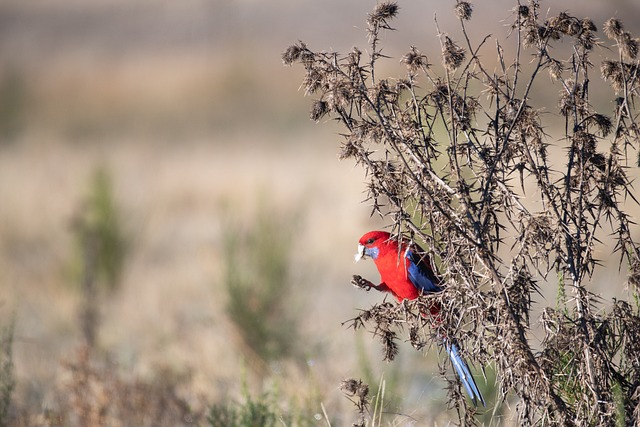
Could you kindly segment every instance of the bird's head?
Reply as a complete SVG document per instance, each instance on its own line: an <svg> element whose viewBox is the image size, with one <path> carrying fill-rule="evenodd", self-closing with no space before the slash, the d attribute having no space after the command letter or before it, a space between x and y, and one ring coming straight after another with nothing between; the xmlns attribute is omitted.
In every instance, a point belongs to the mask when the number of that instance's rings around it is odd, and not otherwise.
<svg viewBox="0 0 640 427"><path fill-rule="evenodd" d="M359 260L368 256L375 260L379 256L381 249L387 245L390 241L391 237L390 233L382 231L372 231L363 235L360 239L358 245L358 251L355 256L355 261L358 262Z"/></svg>

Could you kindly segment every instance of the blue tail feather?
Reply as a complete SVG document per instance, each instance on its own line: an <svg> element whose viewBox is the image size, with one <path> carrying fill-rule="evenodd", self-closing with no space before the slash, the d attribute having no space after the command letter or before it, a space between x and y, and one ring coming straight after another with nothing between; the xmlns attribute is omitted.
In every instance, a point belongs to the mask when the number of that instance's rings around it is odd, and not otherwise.
<svg viewBox="0 0 640 427"><path fill-rule="evenodd" d="M477 406L479 400L483 406L486 406L485 400L480 392L474 379L467 365L460 355L457 346L453 343L451 343L445 338L444 343L453 365L467 393L470 397L473 403Z"/></svg>

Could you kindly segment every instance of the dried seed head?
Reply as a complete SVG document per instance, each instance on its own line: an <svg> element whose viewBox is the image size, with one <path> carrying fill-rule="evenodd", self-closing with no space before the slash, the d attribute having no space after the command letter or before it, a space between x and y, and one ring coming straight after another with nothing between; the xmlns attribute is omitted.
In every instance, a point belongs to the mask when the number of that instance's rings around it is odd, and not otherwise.
<svg viewBox="0 0 640 427"><path fill-rule="evenodd" d="M603 26L603 32L609 39L616 40L623 35L623 26L620 20L613 18L611 18L605 22Z"/></svg>
<svg viewBox="0 0 640 427"><path fill-rule="evenodd" d="M511 123L516 117L517 113L519 109L519 104L520 100L516 99L513 99L503 106L500 112L505 121Z"/></svg>
<svg viewBox="0 0 640 427"><path fill-rule="evenodd" d="M558 29L557 26L553 25L551 21L545 22L545 25L538 26L538 34L540 39L545 39L547 38L553 40L559 40L561 37L561 33Z"/></svg>
<svg viewBox="0 0 640 427"><path fill-rule="evenodd" d="M586 113L586 106L584 98L582 96L583 86L571 79L567 79L565 83L566 86L561 90L559 105L561 114L566 117L575 112L582 114Z"/></svg>
<svg viewBox="0 0 640 427"><path fill-rule="evenodd" d="M362 402L366 402L368 401L369 393L369 388L368 384L367 384L360 382L360 384L357 391L358 396Z"/></svg>
<svg viewBox="0 0 640 427"><path fill-rule="evenodd" d="M557 16L553 17L548 20L547 24L549 29L557 32L565 34L570 36L574 36L578 34L581 29L579 21L575 18L571 16L564 12L562 12Z"/></svg>
<svg viewBox="0 0 640 427"><path fill-rule="evenodd" d="M340 385L340 389L346 394L350 396L355 396L357 393L359 389L362 384L362 380L356 380L352 378L348 378L350 379L343 380Z"/></svg>
<svg viewBox="0 0 640 427"><path fill-rule="evenodd" d="M444 66L451 71L455 71L461 65L465 58L465 50L456 45L448 36L446 36L443 48L443 52Z"/></svg>
<svg viewBox="0 0 640 427"><path fill-rule="evenodd" d="M638 43L638 39L632 38L629 32L624 32L621 38L620 45L621 43L623 55L627 58L632 60L637 58L639 46Z"/></svg>
<svg viewBox="0 0 640 427"><path fill-rule="evenodd" d="M596 39L592 31L584 31L582 32L581 32L578 38L578 41L581 46L587 50L591 50L595 44L596 43Z"/></svg>
<svg viewBox="0 0 640 427"><path fill-rule="evenodd" d="M388 102L394 104L398 102L398 94L389 84L388 80L382 78L377 84L369 89L370 94L371 98L376 100L376 102L381 101Z"/></svg>
<svg viewBox="0 0 640 427"><path fill-rule="evenodd" d="M581 22L582 27L583 31L597 32L597 28L593 21L587 18L584 18Z"/></svg>
<svg viewBox="0 0 640 427"><path fill-rule="evenodd" d="M622 91L625 87L625 82L634 88L637 88L638 83L635 82L635 77L639 70L638 65L628 63L606 60L601 63L601 72L604 79L611 84L614 90L618 92Z"/></svg>
<svg viewBox="0 0 640 427"><path fill-rule="evenodd" d="M455 8L456 15L457 15L459 19L465 20L469 20L471 18L472 14L473 8L471 4L465 1L461 1L459 2L458 2Z"/></svg>
<svg viewBox="0 0 640 427"><path fill-rule="evenodd" d="M386 24L388 20L392 19L396 16L399 10L399 6L395 2L391 1L383 1L385 2L379 3L375 6L373 11L368 15L368 19L367 21L369 25L374 27L382 24Z"/></svg>
<svg viewBox="0 0 640 427"><path fill-rule="evenodd" d="M612 61L606 60L602 62L601 67L601 72L604 79L607 80L611 79L615 73L617 67L617 63Z"/></svg>
<svg viewBox="0 0 640 427"><path fill-rule="evenodd" d="M408 69L412 72L414 72L422 68L426 68L429 66L428 61L426 56L421 54L419 50L413 46L412 46L409 52L401 58L400 62L406 65Z"/></svg>
<svg viewBox="0 0 640 427"><path fill-rule="evenodd" d="M353 47L351 52L347 55L348 64L351 66L355 67L359 65L362 51L356 47Z"/></svg>
<svg viewBox="0 0 640 427"><path fill-rule="evenodd" d="M564 69L564 67L560 61L553 59L551 59L551 63L549 65L549 73L550 77L554 80L559 80L561 76Z"/></svg>
<svg viewBox="0 0 640 427"><path fill-rule="evenodd" d="M391 90L399 95L405 90L411 87L412 86L412 82L408 79L404 78L400 78L396 80L396 81Z"/></svg>
<svg viewBox="0 0 640 427"><path fill-rule="evenodd" d="M313 94L319 89L322 84L323 76L321 72L314 68L310 68L307 72L303 80L303 86L305 89L305 95Z"/></svg>
<svg viewBox="0 0 640 427"><path fill-rule="evenodd" d="M397 335L394 331L384 331L381 336L381 340L383 345L383 359L386 361L393 361L399 352L399 348L396 341Z"/></svg>
<svg viewBox="0 0 640 427"><path fill-rule="evenodd" d="M339 159L342 160L350 158L357 158L358 154L359 154L359 150L355 143L350 140L348 140L342 144L340 153L339 154Z"/></svg>
<svg viewBox="0 0 640 427"><path fill-rule="evenodd" d="M529 7L525 5L520 5L518 8L518 15L522 18L528 18L530 13Z"/></svg>
<svg viewBox="0 0 640 427"><path fill-rule="evenodd" d="M537 26L528 26L524 34L523 42L525 47L530 47L535 46L538 40L539 40L539 36L540 32Z"/></svg>
<svg viewBox="0 0 640 427"><path fill-rule="evenodd" d="M582 29L581 25L576 21L575 20L571 20L566 23L566 24L562 29L564 33L570 36L574 36L580 33Z"/></svg>
<svg viewBox="0 0 640 427"><path fill-rule="evenodd" d="M306 46L301 41L299 45L292 45L287 48L282 54L282 60L285 65L290 65L299 59L303 50Z"/></svg>
<svg viewBox="0 0 640 427"><path fill-rule="evenodd" d="M317 100L312 103L310 114L310 119L317 122L324 116L329 112L329 108L327 102L321 100Z"/></svg>
<svg viewBox="0 0 640 427"><path fill-rule="evenodd" d="M334 109L348 104L352 98L352 94L351 87L349 81L344 80L340 79L329 79L327 86L326 99L331 109Z"/></svg>

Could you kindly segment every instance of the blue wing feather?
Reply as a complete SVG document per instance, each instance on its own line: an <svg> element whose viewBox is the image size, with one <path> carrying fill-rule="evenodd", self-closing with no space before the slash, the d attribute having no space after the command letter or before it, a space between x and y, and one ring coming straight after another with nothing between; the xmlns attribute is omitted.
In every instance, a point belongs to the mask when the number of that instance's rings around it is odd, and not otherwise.
<svg viewBox="0 0 640 427"><path fill-rule="evenodd" d="M445 339L445 343L444 343L453 365L466 391L476 407L479 401L483 406L486 406L485 400L480 392L470 371L467 365L460 355L457 346Z"/></svg>
<svg viewBox="0 0 640 427"><path fill-rule="evenodd" d="M409 279L413 284L415 286L424 293L434 293L439 292L443 289L438 285L439 281L433 272L432 268L428 263L426 257L419 255L410 248L406 252L405 256L408 261L408 266L407 270Z"/></svg>
<svg viewBox="0 0 640 427"><path fill-rule="evenodd" d="M439 280L429 262L428 257L420 255L410 247L406 251L405 256L407 260L407 271L408 277L412 284L424 293L434 293L442 291ZM462 358L456 345L445 338L444 339L444 345L451 360L453 366L467 393L476 406L479 402L484 406L486 406L485 400L480 392L474 379L466 363Z"/></svg>

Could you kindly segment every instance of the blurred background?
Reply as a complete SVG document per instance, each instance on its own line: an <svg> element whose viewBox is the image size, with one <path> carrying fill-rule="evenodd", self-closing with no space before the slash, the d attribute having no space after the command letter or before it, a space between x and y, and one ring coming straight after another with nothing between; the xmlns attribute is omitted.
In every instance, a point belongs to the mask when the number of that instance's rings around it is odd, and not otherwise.
<svg viewBox="0 0 640 427"><path fill-rule="evenodd" d="M365 18L375 1L243 0L91 0L3 0L0 4L0 315L5 350L13 329L12 366L5 351L0 369L14 377L9 414L17 425L101 423L99 407L110 416L104 425L126 425L141 412L170 408L183 423L212 421L233 404L268 394L275 411L299 415L298 425L348 425L355 419L351 405L337 388L347 376L366 379L376 386L385 379L389 417L397 425L448 420L435 348L425 356L405 345L396 364L380 364L381 350L368 333L356 333L341 324L383 296L357 290L348 284L352 273L378 280L372 263L352 264L357 240L365 231L385 225L369 215L362 170L337 158L340 129L330 122L315 125L307 118L310 101L299 88L304 70L282 66L280 54L299 39L315 50L349 51L353 45L366 49ZM400 2L400 14L384 43L391 73L401 73L398 60L413 44L439 64L434 13L442 30L460 37L452 2ZM598 27L610 16L620 17L632 33L639 36L640 10L634 0L582 1L542 2L553 13L563 10L593 19ZM502 40L509 34L513 2L502 0L476 6L469 32L479 38L489 33ZM113 397L118 390L147 400L129 411Z"/></svg>

